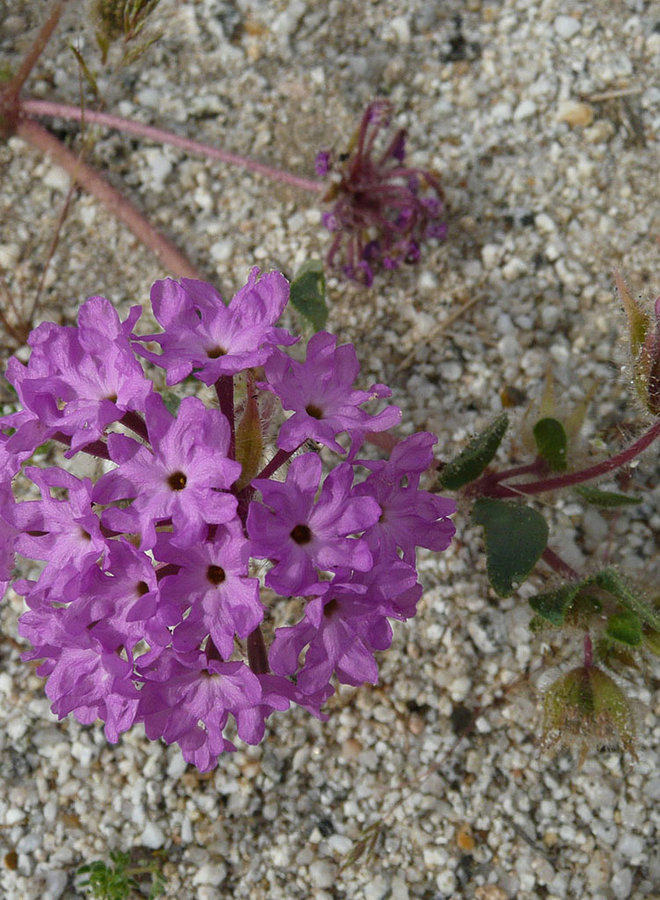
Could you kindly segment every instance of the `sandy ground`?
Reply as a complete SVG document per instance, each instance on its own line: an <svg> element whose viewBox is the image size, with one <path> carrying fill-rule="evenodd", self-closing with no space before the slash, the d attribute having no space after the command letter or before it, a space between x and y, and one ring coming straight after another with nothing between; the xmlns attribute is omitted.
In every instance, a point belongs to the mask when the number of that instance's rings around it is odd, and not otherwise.
<svg viewBox="0 0 660 900"><path fill-rule="evenodd" d="M511 411L515 427L551 369L565 411L594 391L580 453L588 459L604 434L614 447L645 424L630 396L623 317L613 291L612 270L620 267L636 297L660 293L658 164L660 5L642 0L585 3L544 0L497 2L250 0L161 1L157 17L162 36L138 61L121 70L100 64L86 3L72 3L24 93L78 104L79 78L72 42L95 71L105 108L312 177L317 148L345 146L368 100L389 96L410 136L411 162L438 171L447 194L449 233L446 243L426 247L420 265L378 275L370 290L329 277L330 330L357 346L365 385L375 380L391 384L406 427L438 432L440 456L450 457L501 409L503 388L528 398ZM112 850L160 853L169 897L345 900L533 900L640 900L660 896L658 668L641 674L628 689L639 703L638 763L625 762L617 751L592 753L579 771L572 751L546 756L539 751L538 676L547 667L577 665L577 643L543 644L529 635L527 596L549 582L547 571L504 602L489 590L478 536L462 507L456 517L458 540L441 558L419 555L425 591L416 620L396 627L394 646L382 659L380 686L341 691L330 703L331 721L323 725L299 710L273 719L263 744L226 757L209 777L185 767L177 749L149 743L138 729L110 747L100 728L55 721L39 680L12 644L22 600L12 595L3 602L0 680L0 895L10 900L76 898L75 868ZM315 195L141 140L88 126L89 160L132 199L224 293L232 295L254 264L291 275L306 258L323 256L328 246ZM166 274L152 255L94 199L76 191L45 281L39 317L71 321L80 300L104 294L121 309L147 301L150 283ZM31 304L70 182L66 174L14 137L0 147L0 266L17 303ZM615 519L586 509L572 497L551 497L543 507L552 523L552 545L583 572L610 560L646 584L658 579L658 453L650 451L633 474L647 501ZM45 2L0 2L0 63L15 64L44 16ZM341 868L366 827L383 825L371 856ZM55 132L77 147L78 124L58 121ZM472 733L457 741L476 706L485 708ZM504 446L501 461L520 444Z"/></svg>

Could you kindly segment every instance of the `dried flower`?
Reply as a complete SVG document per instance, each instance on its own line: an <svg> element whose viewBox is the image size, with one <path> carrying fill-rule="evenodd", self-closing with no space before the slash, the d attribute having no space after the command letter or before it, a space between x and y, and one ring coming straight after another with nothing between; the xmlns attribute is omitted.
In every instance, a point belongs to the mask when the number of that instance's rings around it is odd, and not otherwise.
<svg viewBox="0 0 660 900"><path fill-rule="evenodd" d="M660 416L660 296L656 300L654 305L655 323L652 318L631 295L619 273L615 273L615 283L628 318L631 352L633 359L633 379L636 392L646 409L654 416Z"/></svg>
<svg viewBox="0 0 660 900"><path fill-rule="evenodd" d="M327 256L328 265L332 266L342 245L344 249L343 271L348 277L372 285L374 266L380 264L387 269L397 268L402 262L415 263L420 259L420 245L424 240L433 238L443 240L446 236L447 226L442 218L444 211L444 195L438 180L431 172L404 166L406 133L404 129L397 130L383 152L377 155L375 147L379 132L390 125L391 104L384 99L369 104L346 153L335 157L332 151L324 150L317 155L315 165L318 175L334 174L334 180L323 200L333 203L331 211L324 214L323 223L335 236Z"/></svg>
<svg viewBox="0 0 660 900"><path fill-rule="evenodd" d="M602 746L618 744L635 758L635 726L630 701L613 679L598 667L591 665L585 665L573 669L555 681L548 689L543 702L543 729L542 744L547 748L581 743L581 763L591 744Z"/></svg>

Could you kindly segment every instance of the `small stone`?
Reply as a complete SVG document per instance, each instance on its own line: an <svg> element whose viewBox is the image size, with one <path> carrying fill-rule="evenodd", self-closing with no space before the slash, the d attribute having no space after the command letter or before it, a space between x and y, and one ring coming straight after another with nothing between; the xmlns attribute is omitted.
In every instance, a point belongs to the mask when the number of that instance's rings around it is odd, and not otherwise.
<svg viewBox="0 0 660 900"><path fill-rule="evenodd" d="M20 854L30 854L40 846L42 842L42 835L37 832L29 832L20 839L16 845L16 851Z"/></svg>
<svg viewBox="0 0 660 900"><path fill-rule="evenodd" d="M521 101L514 111L513 119L517 121L523 120L535 116L537 109L536 105L532 100L526 99Z"/></svg>
<svg viewBox="0 0 660 900"><path fill-rule="evenodd" d="M410 895L406 883L399 877L393 877L390 889L390 896L391 900L409 900Z"/></svg>
<svg viewBox="0 0 660 900"><path fill-rule="evenodd" d="M564 39L567 40L571 39L581 28L580 23L573 16L559 15L554 19L554 28L557 34Z"/></svg>
<svg viewBox="0 0 660 900"><path fill-rule="evenodd" d="M335 882L337 874L337 868L335 864L326 860L316 860L309 867L311 881L317 888L327 888L332 886Z"/></svg>
<svg viewBox="0 0 660 900"><path fill-rule="evenodd" d="M613 874L610 883L611 890L617 900L628 900L631 896L632 884L633 878L632 871L628 868L623 868Z"/></svg>
<svg viewBox="0 0 660 900"><path fill-rule="evenodd" d="M402 16L394 16L389 22L388 32L393 37L401 44L409 44L411 36L410 27L407 19Z"/></svg>
<svg viewBox="0 0 660 900"><path fill-rule="evenodd" d="M617 848L618 853L622 856L630 858L636 865L639 861L639 857L643 854L644 848L644 841L640 836L631 834L624 834L618 843Z"/></svg>
<svg viewBox="0 0 660 900"><path fill-rule="evenodd" d="M537 230L542 233L550 233L556 231L556 225L549 215L545 213L539 213L535 218L534 222Z"/></svg>
<svg viewBox="0 0 660 900"><path fill-rule="evenodd" d="M20 255L20 247L16 244L0 244L0 269L9 270L15 267Z"/></svg>
<svg viewBox="0 0 660 900"><path fill-rule="evenodd" d="M214 242L211 246L209 251L212 258L215 262L226 262L231 258L233 251L233 242L229 239L225 239Z"/></svg>
<svg viewBox="0 0 660 900"><path fill-rule="evenodd" d="M45 889L40 895L41 900L58 900L63 894L67 886L68 880L68 876L66 872L62 870L49 870L45 875Z"/></svg>
<svg viewBox="0 0 660 900"><path fill-rule="evenodd" d="M493 244L487 244L482 247L481 255L483 264L486 269L491 269L497 266L501 261L503 253L503 249L501 245Z"/></svg>
<svg viewBox="0 0 660 900"><path fill-rule="evenodd" d="M461 850L466 853L471 853L475 847L475 842L470 824L466 822L459 825L456 831L456 843Z"/></svg>
<svg viewBox="0 0 660 900"><path fill-rule="evenodd" d="M151 849L160 849L165 843L166 839L162 830L154 822L149 822L144 829L140 838L140 842L142 845Z"/></svg>
<svg viewBox="0 0 660 900"><path fill-rule="evenodd" d="M48 187L61 193L65 193L69 190L70 182L70 177L66 171L57 166L52 166L47 169L42 177L42 183Z"/></svg>
<svg viewBox="0 0 660 900"><path fill-rule="evenodd" d="M363 747L362 743L358 740L354 738L350 738L342 743L342 756L347 759L356 759L362 751Z"/></svg>
<svg viewBox="0 0 660 900"><path fill-rule="evenodd" d="M225 880L227 873L227 868L223 863L217 864L207 864L201 866L197 871L193 877L193 884L198 885L208 885L216 887L220 885Z"/></svg>
<svg viewBox="0 0 660 900"><path fill-rule="evenodd" d="M436 878L436 885L443 895L452 895L456 887L456 877L453 872L449 870L440 873Z"/></svg>
<svg viewBox="0 0 660 900"><path fill-rule="evenodd" d="M494 884L481 885L475 889L475 900L509 900L509 896L505 890L499 886Z"/></svg>
<svg viewBox="0 0 660 900"><path fill-rule="evenodd" d="M583 102L569 100L561 103L557 113L557 120L565 123L572 127L585 127L592 124L594 117L594 112L593 108L590 104Z"/></svg>

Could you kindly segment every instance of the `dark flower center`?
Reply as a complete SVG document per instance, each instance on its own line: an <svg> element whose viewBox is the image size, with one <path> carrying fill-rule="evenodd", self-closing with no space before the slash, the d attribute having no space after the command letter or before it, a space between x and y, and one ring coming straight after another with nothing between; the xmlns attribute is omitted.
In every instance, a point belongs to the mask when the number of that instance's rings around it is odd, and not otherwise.
<svg viewBox="0 0 660 900"><path fill-rule="evenodd" d="M88 531L84 530L86 529L81 528L80 530L80 534L84 541L91 541L91 536Z"/></svg>
<svg viewBox="0 0 660 900"><path fill-rule="evenodd" d="M324 606L323 610L323 614L325 618L330 618L337 609L339 604L337 599L333 598Z"/></svg>
<svg viewBox="0 0 660 900"><path fill-rule="evenodd" d="M223 568L212 564L208 566L206 573L206 578L212 585L216 586L222 584L225 580L226 576Z"/></svg>
<svg viewBox="0 0 660 900"><path fill-rule="evenodd" d="M149 587L145 581L142 580L137 583L136 588L136 592L140 597L143 596L149 592Z"/></svg>
<svg viewBox="0 0 660 900"><path fill-rule="evenodd" d="M206 353L207 357L211 359L216 359L224 355L228 352L223 348L219 346L215 347L207 350Z"/></svg>
<svg viewBox="0 0 660 900"><path fill-rule="evenodd" d="M116 403L118 398L116 393L112 393L106 397L106 399L114 403Z"/></svg>
<svg viewBox="0 0 660 900"><path fill-rule="evenodd" d="M323 419L323 411L317 406L313 404L306 405L305 411L309 416L318 420Z"/></svg>
<svg viewBox="0 0 660 900"><path fill-rule="evenodd" d="M184 489L187 483L187 478L184 472L178 471L173 473L168 477L167 482L168 485L172 491L180 491Z"/></svg>
<svg viewBox="0 0 660 900"><path fill-rule="evenodd" d="M300 545L308 544L312 538L312 532L306 524L299 524L294 527L290 533L290 536L294 542Z"/></svg>

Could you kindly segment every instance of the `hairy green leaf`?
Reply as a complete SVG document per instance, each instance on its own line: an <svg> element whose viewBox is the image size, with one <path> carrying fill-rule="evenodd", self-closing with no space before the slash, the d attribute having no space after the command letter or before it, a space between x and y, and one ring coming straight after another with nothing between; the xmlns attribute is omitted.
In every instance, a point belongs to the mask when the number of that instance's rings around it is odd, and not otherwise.
<svg viewBox="0 0 660 900"><path fill-rule="evenodd" d="M476 501L472 510L472 521L484 527L488 577L492 586L499 596L506 597L512 594L527 578L546 547L548 535L548 526L542 515L530 507L498 500L483 498Z"/></svg>
<svg viewBox="0 0 660 900"><path fill-rule="evenodd" d="M626 611L609 616L606 629L607 636L621 643L631 646L638 646L642 641L642 624L638 616L634 613L627 610Z"/></svg>
<svg viewBox="0 0 660 900"><path fill-rule="evenodd" d="M554 418L546 417L537 421L533 428L533 435L536 443L539 456L546 460L552 470L558 472L565 471L567 467L566 457L567 453L567 435L561 422Z"/></svg>
<svg viewBox="0 0 660 900"><path fill-rule="evenodd" d="M575 492L579 494L582 499L596 506L604 508L614 508L627 505L634 505L642 502L643 498L638 496L628 495L616 492L608 491L604 491L589 485L580 485L575 487Z"/></svg>
<svg viewBox="0 0 660 900"><path fill-rule="evenodd" d="M493 458L508 428L508 417L506 413L502 413L482 432L470 441L461 453L443 467L439 475L439 480L441 487L451 490L455 490L477 479L482 473Z"/></svg>
<svg viewBox="0 0 660 900"><path fill-rule="evenodd" d="M536 595L529 599L530 606L539 616L556 626L562 625L573 602L583 585L582 581L563 585L554 591L546 592Z"/></svg>
<svg viewBox="0 0 660 900"><path fill-rule="evenodd" d="M291 283L290 290L290 300L292 304L312 325L316 331L322 330L327 322L328 312L325 296L326 285L322 262L316 259L311 259L302 264Z"/></svg>
<svg viewBox="0 0 660 900"><path fill-rule="evenodd" d="M612 595L624 608L637 615L640 620L655 630L660 630L660 614L645 600L636 593L630 585L615 569L610 568L598 572L592 579L595 584Z"/></svg>

